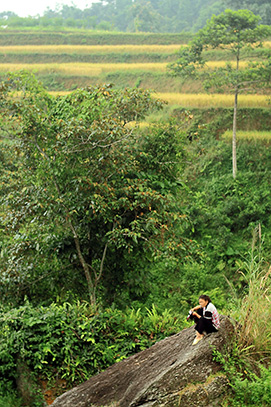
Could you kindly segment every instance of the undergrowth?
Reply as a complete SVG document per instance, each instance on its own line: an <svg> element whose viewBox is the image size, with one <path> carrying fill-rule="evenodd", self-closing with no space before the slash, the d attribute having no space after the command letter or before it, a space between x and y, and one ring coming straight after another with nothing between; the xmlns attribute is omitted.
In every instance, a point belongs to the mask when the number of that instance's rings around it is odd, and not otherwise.
<svg viewBox="0 0 271 407"><path fill-rule="evenodd" d="M55 379L64 379L68 388L84 381L115 363L139 351L146 349L156 342L181 330L183 322L167 309L159 313L154 306L149 309L129 309L122 311L112 308L101 310L93 309L88 303L68 304L59 305L54 303L47 307L34 308L27 300L24 305L16 309L0 309L1 328L0 333L0 382L5 380L10 389L16 381L16 365L21 364L31 371L37 379L49 381L54 386ZM7 393L3 393L3 401L7 398ZM5 406L9 406L7 400ZM12 394L9 390L8 394ZM16 407L15 403L12 407Z"/></svg>

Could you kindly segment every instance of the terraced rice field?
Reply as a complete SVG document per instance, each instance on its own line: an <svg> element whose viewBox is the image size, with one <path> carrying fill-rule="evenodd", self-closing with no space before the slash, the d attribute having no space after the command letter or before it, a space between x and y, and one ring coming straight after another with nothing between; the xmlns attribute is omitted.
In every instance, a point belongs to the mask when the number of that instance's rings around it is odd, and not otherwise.
<svg viewBox="0 0 271 407"><path fill-rule="evenodd" d="M104 72L129 71L156 72L168 72L168 63L62 63L39 63L35 64L5 63L0 63L0 72L5 72L23 70L35 71L41 73L48 72L52 73L53 72L61 73L71 75L98 75ZM224 61L210 61L207 66L212 69L225 66L226 62ZM244 67L246 63L243 61L239 63L240 68Z"/></svg>
<svg viewBox="0 0 271 407"><path fill-rule="evenodd" d="M28 70L34 72L46 85L49 90L58 94L64 94L73 89L84 86L107 82L112 82L119 87L132 86L149 88L156 92L155 96L167 101L169 105L200 108L213 107L233 107L233 96L229 94L208 94L204 93L201 83L191 80L183 82L178 78L169 75L168 65L170 61L176 60L176 52L187 44L179 44L173 43L168 45L156 44L151 45L145 44L87 45L56 45L52 44L34 45L0 45L0 76L6 75L10 71ZM270 96L261 94L255 95L244 95L240 94L239 99L239 107L270 107ZM208 68L212 69L224 66L227 62L223 57L223 50L211 57L215 60L208 61ZM271 40L263 44L266 49L271 47ZM240 66L241 68L247 63L241 60Z"/></svg>
<svg viewBox="0 0 271 407"><path fill-rule="evenodd" d="M21 70L26 70L33 71L41 73L61 73L67 75L98 75L104 72L129 71L154 71L165 72L167 69L167 63L95 63L75 63L55 64L57 63L49 64L10 64L0 64L0 72L16 71Z"/></svg>

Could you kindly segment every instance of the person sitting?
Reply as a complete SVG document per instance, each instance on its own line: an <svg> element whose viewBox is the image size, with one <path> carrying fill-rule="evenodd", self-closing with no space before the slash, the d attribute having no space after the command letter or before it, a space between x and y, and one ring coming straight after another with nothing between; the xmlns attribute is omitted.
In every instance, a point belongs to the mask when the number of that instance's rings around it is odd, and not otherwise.
<svg viewBox="0 0 271 407"><path fill-rule="evenodd" d="M204 332L208 334L213 332L217 332L220 326L219 315L216 308L212 303L210 297L206 295L201 295L199 298L199 305L191 309L187 318L195 321L196 323L195 328L196 332L196 336L192 344L195 345L204 337Z"/></svg>

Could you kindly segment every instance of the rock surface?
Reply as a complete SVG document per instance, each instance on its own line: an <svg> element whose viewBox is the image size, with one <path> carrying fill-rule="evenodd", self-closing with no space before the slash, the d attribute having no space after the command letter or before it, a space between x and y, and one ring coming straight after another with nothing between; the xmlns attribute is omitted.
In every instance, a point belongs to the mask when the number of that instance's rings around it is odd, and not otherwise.
<svg viewBox="0 0 271 407"><path fill-rule="evenodd" d="M221 316L221 327L219 332L208 335L196 345L191 346L196 332L193 327L188 328L155 344L151 347L114 365L80 385L58 397L53 403L52 407L178 407L194 407L199 406L212 407L221 405L220 401L222 396L228 389L228 380L223 374L219 373L220 367L217 363L213 361L212 354L213 348L221 349L232 331L232 325L229 319Z"/></svg>

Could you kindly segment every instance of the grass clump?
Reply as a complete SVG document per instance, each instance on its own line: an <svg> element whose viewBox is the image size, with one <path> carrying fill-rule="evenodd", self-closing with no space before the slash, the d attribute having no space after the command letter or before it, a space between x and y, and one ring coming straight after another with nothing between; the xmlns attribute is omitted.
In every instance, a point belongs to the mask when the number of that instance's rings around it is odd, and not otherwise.
<svg viewBox="0 0 271 407"><path fill-rule="evenodd" d="M250 258L248 261L240 262L240 273L243 278L244 290L246 294L235 311L235 317L238 321L240 325L238 331L238 343L243 353L248 357L252 357L262 361L270 361L271 351L271 323L270 319L271 311L271 266L267 267L263 265L263 260L261 256L261 226L260 224L255 228ZM255 254L255 243L257 237L259 240L259 247Z"/></svg>
<svg viewBox="0 0 271 407"><path fill-rule="evenodd" d="M239 273L243 284L243 289L244 295L239 298L231 282L230 285L234 300L232 314L233 318L236 322L236 333L234 341L224 353L214 352L216 360L221 363L231 385L232 391L226 402L225 406L230 407L234 407L271 406L271 323L270 319L271 307L271 266L266 266L263 262L261 250L262 243L261 228L260 223L254 232L251 254L249 259L244 261L240 265ZM258 240L258 247L256 250L256 243Z"/></svg>

